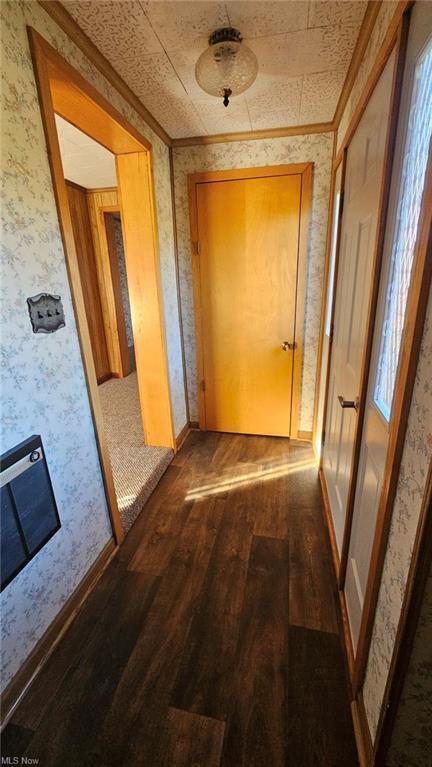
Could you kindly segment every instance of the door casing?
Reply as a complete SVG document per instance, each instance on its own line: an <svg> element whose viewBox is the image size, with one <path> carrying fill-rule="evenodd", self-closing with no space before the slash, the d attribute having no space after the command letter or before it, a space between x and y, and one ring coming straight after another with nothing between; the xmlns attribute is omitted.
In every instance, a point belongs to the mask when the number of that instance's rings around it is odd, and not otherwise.
<svg viewBox="0 0 432 767"><path fill-rule="evenodd" d="M28 32L59 220L87 385L108 506L115 542L120 543L124 537L107 446L78 264L55 120L55 112L115 154L128 277L141 409L145 426L145 443L175 448L161 289L151 144L35 30L29 27Z"/></svg>
<svg viewBox="0 0 432 767"><path fill-rule="evenodd" d="M308 234L311 210L313 163L303 163L205 172L190 174L188 180L193 286L195 314L197 376L199 382L204 380L204 365L202 323L200 272L198 242L197 185L211 182L270 177L284 175L301 175L301 193L296 302L295 311L295 336L296 348L294 352L291 421L290 437L296 439L311 438L311 434L299 430L302 363L304 352L304 327ZM198 386L199 426L205 431L205 401L203 388Z"/></svg>

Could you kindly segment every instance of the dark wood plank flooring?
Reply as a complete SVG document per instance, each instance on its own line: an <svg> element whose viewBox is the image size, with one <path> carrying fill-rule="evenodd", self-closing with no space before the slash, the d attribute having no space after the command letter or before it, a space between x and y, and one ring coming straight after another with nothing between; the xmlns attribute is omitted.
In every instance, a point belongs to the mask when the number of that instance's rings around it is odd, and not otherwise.
<svg viewBox="0 0 432 767"><path fill-rule="evenodd" d="M21 703L3 733L2 756L37 758L41 767L349 767L358 766L349 706L348 686L339 631L339 617L328 542L311 446L276 438L193 432L160 482L125 541L74 622Z"/></svg>

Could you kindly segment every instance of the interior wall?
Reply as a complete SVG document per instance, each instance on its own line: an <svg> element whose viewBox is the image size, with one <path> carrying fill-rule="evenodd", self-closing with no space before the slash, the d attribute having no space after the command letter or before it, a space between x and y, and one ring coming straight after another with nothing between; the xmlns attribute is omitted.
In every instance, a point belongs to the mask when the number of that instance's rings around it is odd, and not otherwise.
<svg viewBox="0 0 432 767"><path fill-rule="evenodd" d="M188 174L204 171L309 162L314 162L312 211L309 235L305 322L305 339L301 393L300 430L312 431L323 278L325 256L330 180L334 133L325 133L289 137L174 148L173 153L181 301L183 322L190 417L191 421L198 421L198 393L196 367L196 342L195 337L188 193L187 180Z"/></svg>
<svg viewBox="0 0 432 767"><path fill-rule="evenodd" d="M432 298L430 298L410 412L391 525L376 613L363 693L367 717L373 739L376 731L397 631L424 490L428 467L432 454L432 389L430 385L432 378ZM389 1L382 4L351 94L340 123L337 142L340 146L383 41L398 5L396 1Z"/></svg>
<svg viewBox="0 0 432 767"><path fill-rule="evenodd" d="M164 307L175 430L178 435L186 422L186 412L176 286L169 160L168 149L37 3L38 2L0 2L3 53L2 124L2 158L4 179L2 214L2 290L4 305L1 333L3 349L2 384L3 414L2 452L34 433L42 435L62 524L62 528L2 593L2 689L6 686L82 579L111 536L111 532L71 298L27 34L26 25L32 26L121 112L152 143ZM66 317L66 326L53 334L32 334L25 298L46 291L61 295Z"/></svg>

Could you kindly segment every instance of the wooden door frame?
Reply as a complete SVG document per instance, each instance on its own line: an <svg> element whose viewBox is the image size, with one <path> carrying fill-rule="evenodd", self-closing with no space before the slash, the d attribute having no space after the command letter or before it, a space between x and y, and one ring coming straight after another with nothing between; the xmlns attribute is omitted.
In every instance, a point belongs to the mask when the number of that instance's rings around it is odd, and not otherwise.
<svg viewBox="0 0 432 767"><path fill-rule="evenodd" d="M33 28L27 27L50 165L54 191L87 386L108 506L115 542L120 543L124 537L107 446L83 297L55 119L57 113L116 155L122 227L127 220L129 242L125 241L125 253L129 271L133 273L134 284L131 299L131 305L136 342L138 330L141 340L145 330L148 347L141 350L142 361L137 363L140 403L146 426L145 441L175 448L160 280L160 270L152 167L151 144ZM130 169L130 180L118 165L126 157L136 159L135 166ZM150 350L152 355L152 370L147 372L142 362ZM139 192L139 205L128 187L131 178ZM143 320L143 294L145 288L146 294L146 312Z"/></svg>
<svg viewBox="0 0 432 767"><path fill-rule="evenodd" d="M114 377L124 377L130 374L131 368L126 330L125 311L123 301L118 254L116 246L113 215L120 212L120 206L103 206L99 208L99 214L102 220L104 237L109 259L110 275L114 300L116 324L121 365L121 373Z"/></svg>
<svg viewBox="0 0 432 767"><path fill-rule="evenodd" d="M304 326L306 283L308 254L308 235L311 212L312 198L313 162L305 163L255 167L201 172L188 175L188 186L194 304L196 343L196 359L198 382L199 428L206 431L205 398L202 383L204 379L204 366L200 269L198 246L197 184L289 175L301 175L300 223L299 230L297 280L294 339L297 345L294 352L291 406L291 420L290 437L295 439L304 438L299 429L302 366L304 350Z"/></svg>
<svg viewBox="0 0 432 767"><path fill-rule="evenodd" d="M91 188L86 190L98 276L106 338L107 342L111 376L115 378L122 378L128 375L131 371L127 342L124 312L120 284L119 270L117 254L112 247L112 242L109 238L104 212L120 212L117 187L103 189ZM103 200L105 195L116 200L116 204L105 204Z"/></svg>

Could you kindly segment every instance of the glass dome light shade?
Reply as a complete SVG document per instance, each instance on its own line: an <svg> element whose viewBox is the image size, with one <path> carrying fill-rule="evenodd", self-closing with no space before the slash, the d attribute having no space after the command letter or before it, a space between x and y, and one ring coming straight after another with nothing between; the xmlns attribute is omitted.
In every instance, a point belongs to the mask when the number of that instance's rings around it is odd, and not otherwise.
<svg viewBox="0 0 432 767"><path fill-rule="evenodd" d="M255 54L246 46L240 42L232 40L226 40L212 45L203 52L196 63L195 72L196 79L201 88L210 95L223 97L228 90L234 96L244 92L252 85L258 75L258 63Z"/></svg>

